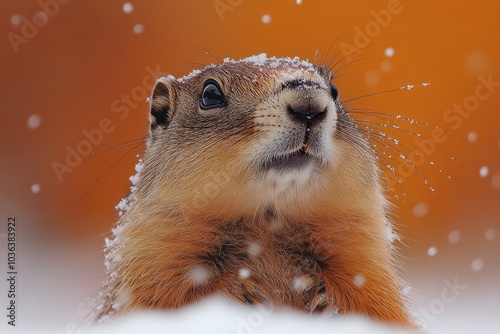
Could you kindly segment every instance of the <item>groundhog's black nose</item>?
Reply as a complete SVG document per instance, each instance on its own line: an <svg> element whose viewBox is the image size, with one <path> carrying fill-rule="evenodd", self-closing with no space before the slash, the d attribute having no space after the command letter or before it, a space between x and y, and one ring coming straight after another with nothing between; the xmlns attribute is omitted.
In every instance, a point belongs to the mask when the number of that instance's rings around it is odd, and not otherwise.
<svg viewBox="0 0 500 334"><path fill-rule="evenodd" d="M298 103L300 104L290 105L290 103L287 107L287 112L295 119L301 122L311 122L315 121L320 120L326 115L326 108L321 106L317 104L312 103L303 104L305 103Z"/></svg>
<svg viewBox="0 0 500 334"><path fill-rule="evenodd" d="M324 118L327 112L328 105L330 100L330 96L321 85L317 82L302 79L300 80L294 80L287 82L283 85L283 98L285 99L287 112L291 117L292 119L301 123L305 123L310 126Z"/></svg>

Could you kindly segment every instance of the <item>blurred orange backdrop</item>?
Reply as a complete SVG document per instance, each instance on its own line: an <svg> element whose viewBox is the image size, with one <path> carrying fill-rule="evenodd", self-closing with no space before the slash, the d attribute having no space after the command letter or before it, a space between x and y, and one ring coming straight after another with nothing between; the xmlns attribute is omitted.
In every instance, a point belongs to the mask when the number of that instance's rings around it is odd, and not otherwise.
<svg viewBox="0 0 500 334"><path fill-rule="evenodd" d="M205 64L216 62L225 57L239 58L263 52L277 56L297 56L314 61L340 59L358 49L357 53L337 64L336 69L341 68L337 81L342 101L407 85L416 87L377 95L359 100L367 105L354 106L414 119L444 129L443 135L433 127L389 117L393 124L440 144L438 148L405 131L376 127L399 140L398 150L407 155L416 150L423 151L428 162L412 159L419 171L403 169L403 161L397 159L391 163L405 185L396 189L394 220L404 245L399 245L413 285L431 286L445 277L461 276L471 284L487 286L498 296L500 292L499 236L500 230L500 49L500 3L494 0L482 1L379 0L375 1L286 0L278 1L227 0L171 1L97 1L42 0L38 1L1 1L0 26L2 30L0 99L1 103L1 219L16 215L20 222L19 240L26 270L34 276L46 277L49 291L54 286L53 277L44 273L57 267L54 258L42 254L67 252L81 263L67 265L76 269L75 280L84 281L86 287L97 287L102 275L102 241L117 217L113 207L127 192L134 165L144 146L125 154L132 147L109 149L148 135L148 110L145 99L157 76L169 74L180 77ZM74 302L94 292L86 288L57 303L70 305L69 318L74 312ZM94 152L80 160L74 156L67 162L68 151ZM491 312L500 312L500 304L491 301ZM31 302L23 307L34 309L44 303ZM25 295L37 293L27 285ZM429 82L431 86L416 85Z"/></svg>

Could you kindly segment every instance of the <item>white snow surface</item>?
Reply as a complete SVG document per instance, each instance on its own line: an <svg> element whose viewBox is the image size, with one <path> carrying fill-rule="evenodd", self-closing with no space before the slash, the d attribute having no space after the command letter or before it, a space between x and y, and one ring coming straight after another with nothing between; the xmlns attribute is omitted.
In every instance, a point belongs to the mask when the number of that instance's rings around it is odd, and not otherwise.
<svg viewBox="0 0 500 334"><path fill-rule="evenodd" d="M282 333L291 334L308 333L321 334L368 333L372 334L389 333L412 333L408 330L387 327L375 322L361 317L347 316L312 315L290 310L273 310L266 306L247 306L233 303L220 297L212 297L192 306L176 311L147 311L133 313L109 323L96 326L82 332L88 334L127 334L146 333L150 334L179 333L193 334L197 333L210 334L278 334Z"/></svg>

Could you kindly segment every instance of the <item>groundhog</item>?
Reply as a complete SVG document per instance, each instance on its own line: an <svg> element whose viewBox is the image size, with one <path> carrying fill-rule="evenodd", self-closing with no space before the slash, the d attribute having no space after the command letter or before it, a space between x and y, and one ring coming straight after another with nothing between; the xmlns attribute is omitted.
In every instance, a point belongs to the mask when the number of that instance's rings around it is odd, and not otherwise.
<svg viewBox="0 0 500 334"><path fill-rule="evenodd" d="M106 240L106 261L108 276L101 294L100 319L138 309L177 309L213 294L221 294L231 299L250 304L258 303L307 311L365 315L386 323L412 326L412 321L402 289L404 283L397 273L394 237L388 217L390 206L384 193L376 155L347 109L342 106L332 72L328 67L296 58L275 58L263 54L238 60L225 59L220 65L207 66L180 79L169 76L158 79L150 98L150 134L129 196L119 204L120 216L111 237Z"/></svg>

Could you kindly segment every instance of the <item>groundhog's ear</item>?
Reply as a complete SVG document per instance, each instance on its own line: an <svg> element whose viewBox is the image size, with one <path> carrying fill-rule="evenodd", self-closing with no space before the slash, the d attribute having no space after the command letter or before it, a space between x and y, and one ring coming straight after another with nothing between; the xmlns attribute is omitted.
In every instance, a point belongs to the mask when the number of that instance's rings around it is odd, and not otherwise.
<svg viewBox="0 0 500 334"><path fill-rule="evenodd" d="M162 77L156 82L150 101L150 120L151 132L158 128L166 128L170 122L174 111L175 99L175 78L171 77Z"/></svg>

